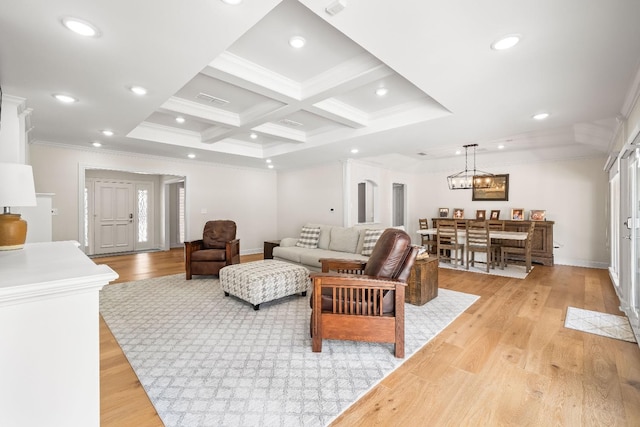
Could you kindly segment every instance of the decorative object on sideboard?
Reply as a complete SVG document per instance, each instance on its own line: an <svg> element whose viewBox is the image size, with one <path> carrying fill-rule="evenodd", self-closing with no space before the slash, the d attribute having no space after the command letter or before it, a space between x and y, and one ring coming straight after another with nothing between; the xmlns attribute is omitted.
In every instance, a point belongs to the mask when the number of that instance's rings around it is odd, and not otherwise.
<svg viewBox="0 0 640 427"><path fill-rule="evenodd" d="M486 172L476 170L476 148L479 144L468 144L463 146L465 150L465 170L447 177L448 186L450 190L464 189L491 188L492 182L493 174ZM473 147L473 170L468 170L468 149Z"/></svg>
<svg viewBox="0 0 640 427"><path fill-rule="evenodd" d="M477 220L484 221L486 218L486 210L476 210L476 218Z"/></svg>
<svg viewBox="0 0 640 427"><path fill-rule="evenodd" d="M439 208L439 217L442 218L447 218L449 214L449 208Z"/></svg>
<svg viewBox="0 0 640 427"><path fill-rule="evenodd" d="M530 213L529 219L532 221L544 221L545 219L546 211L544 210L531 210Z"/></svg>
<svg viewBox="0 0 640 427"><path fill-rule="evenodd" d="M27 230L27 222L21 218L20 214L11 213L10 207L22 207L37 206L33 177L32 166L15 163L0 163L0 206L4 207L4 211L0 216L0 250L14 250L23 248L26 240Z"/></svg>
<svg viewBox="0 0 640 427"><path fill-rule="evenodd" d="M490 219L493 220L498 220L500 215L500 210L491 210Z"/></svg>
<svg viewBox="0 0 640 427"><path fill-rule="evenodd" d="M456 219L463 219L464 217L464 209L460 208L454 208L453 214L453 218Z"/></svg>
<svg viewBox="0 0 640 427"><path fill-rule="evenodd" d="M509 174L502 174L500 175L494 175L491 179L490 186L483 188L473 188L472 195L472 201L508 201L509 179Z"/></svg>
<svg viewBox="0 0 640 427"><path fill-rule="evenodd" d="M512 208L511 211L511 218L509 219L517 221L520 220L524 220L524 209L522 208Z"/></svg>

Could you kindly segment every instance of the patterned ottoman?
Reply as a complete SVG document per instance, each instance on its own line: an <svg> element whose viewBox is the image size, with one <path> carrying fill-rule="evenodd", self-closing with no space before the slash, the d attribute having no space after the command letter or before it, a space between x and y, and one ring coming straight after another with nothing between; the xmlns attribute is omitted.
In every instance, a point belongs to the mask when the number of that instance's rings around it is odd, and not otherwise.
<svg viewBox="0 0 640 427"><path fill-rule="evenodd" d="M277 260L263 260L226 266L220 270L219 275L221 287L226 296L233 295L252 304L255 310L259 310L259 304L298 293L305 297L310 284L309 271L304 267Z"/></svg>

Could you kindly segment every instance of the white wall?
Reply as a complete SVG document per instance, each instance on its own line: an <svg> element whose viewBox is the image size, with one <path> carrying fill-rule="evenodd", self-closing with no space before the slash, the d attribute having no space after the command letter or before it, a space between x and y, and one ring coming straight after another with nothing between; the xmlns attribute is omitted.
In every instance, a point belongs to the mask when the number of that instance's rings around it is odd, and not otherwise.
<svg viewBox="0 0 640 427"><path fill-rule="evenodd" d="M271 239L286 237L297 237L302 226L307 222L337 225L343 225L343 162L334 162L302 170L282 171L278 173L277 187L278 209L278 227L272 231Z"/></svg>
<svg viewBox="0 0 640 427"><path fill-rule="evenodd" d="M53 240L78 240L79 169L87 167L122 170L130 172L185 176L187 229L185 240L201 239L204 223L211 219L233 219L237 224L242 254L262 252L264 240L273 238L277 227L277 180L275 171L259 170L219 165L214 165L187 160L183 161L152 157L109 153L103 150L74 150L48 145L30 144L31 163L33 167L36 192L55 193L54 207L58 208L58 215L53 217Z"/></svg>
<svg viewBox="0 0 640 427"><path fill-rule="evenodd" d="M490 210L501 209L500 219L508 219L511 208L524 208L528 216L528 211L532 209L545 209L547 219L554 222L554 240L559 247L554 250L555 263L602 268L606 268L608 264L606 209L608 185L607 176L603 169L605 156L597 158L506 166L498 170L488 171L497 174L509 173L509 201L497 201L489 202L471 201L471 190L449 190L446 181L447 173L427 173L417 177L416 187L421 188L419 198L415 193L411 193L414 208L415 218L421 217L432 218L437 217L439 207L450 208L450 217L453 208L465 208L465 217L475 218L475 211L479 209ZM415 229L418 229L418 221L414 219Z"/></svg>

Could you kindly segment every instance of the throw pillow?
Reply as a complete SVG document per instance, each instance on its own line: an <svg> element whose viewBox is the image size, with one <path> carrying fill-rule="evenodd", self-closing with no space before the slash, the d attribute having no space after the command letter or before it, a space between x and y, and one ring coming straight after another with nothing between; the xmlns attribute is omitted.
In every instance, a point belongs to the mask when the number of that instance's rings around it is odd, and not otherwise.
<svg viewBox="0 0 640 427"><path fill-rule="evenodd" d="M318 242L320 234L320 227L309 227L303 226L301 232L300 237L296 244L297 247L308 248L318 248Z"/></svg>
<svg viewBox="0 0 640 427"><path fill-rule="evenodd" d="M384 229L367 229L365 232L363 248L361 254L365 256L370 256L372 253L374 247L380 237L384 231Z"/></svg>

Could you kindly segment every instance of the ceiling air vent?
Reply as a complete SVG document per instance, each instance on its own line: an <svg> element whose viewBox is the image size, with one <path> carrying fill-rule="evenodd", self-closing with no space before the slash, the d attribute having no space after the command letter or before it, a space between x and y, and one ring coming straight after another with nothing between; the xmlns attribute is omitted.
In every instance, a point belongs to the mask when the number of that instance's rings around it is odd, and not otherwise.
<svg viewBox="0 0 640 427"><path fill-rule="evenodd" d="M279 121L281 123L288 126L297 127L303 126L303 124L299 122L294 121L289 119L283 119Z"/></svg>
<svg viewBox="0 0 640 427"><path fill-rule="evenodd" d="M427 156L427 153L423 152L418 152L417 155L422 156Z"/></svg>
<svg viewBox="0 0 640 427"><path fill-rule="evenodd" d="M196 98L213 104L224 105L229 103L229 101L224 99L220 98L204 93L200 92L196 97Z"/></svg>

